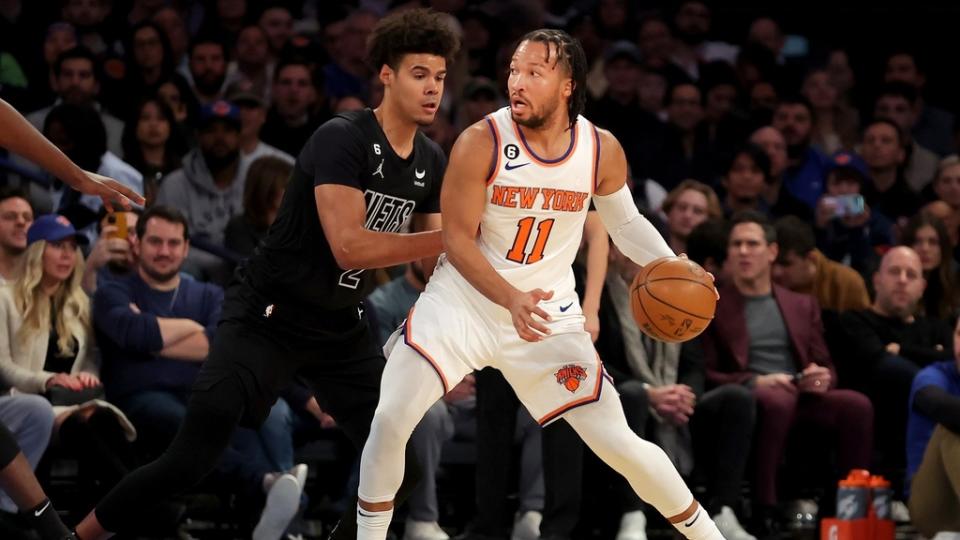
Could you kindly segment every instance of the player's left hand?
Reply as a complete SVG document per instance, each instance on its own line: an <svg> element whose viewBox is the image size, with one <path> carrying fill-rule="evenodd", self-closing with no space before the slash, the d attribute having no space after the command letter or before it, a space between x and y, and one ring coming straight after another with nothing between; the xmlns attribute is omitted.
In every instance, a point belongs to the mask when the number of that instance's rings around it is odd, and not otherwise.
<svg viewBox="0 0 960 540"><path fill-rule="evenodd" d="M83 171L84 174L70 183L73 188L83 193L100 197L107 211L113 212L116 204L129 211L133 204L142 205L146 202L142 196L123 184L111 178L87 171Z"/></svg>

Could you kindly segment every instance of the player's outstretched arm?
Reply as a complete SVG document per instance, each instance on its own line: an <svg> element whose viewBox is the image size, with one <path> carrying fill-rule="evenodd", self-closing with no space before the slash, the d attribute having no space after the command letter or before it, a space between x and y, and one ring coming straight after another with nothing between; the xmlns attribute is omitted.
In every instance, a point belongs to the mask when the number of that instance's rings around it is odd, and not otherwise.
<svg viewBox="0 0 960 540"><path fill-rule="evenodd" d="M353 187L336 184L322 184L314 187L316 205L324 233L339 267L344 270L381 268L410 262L414 260L437 256L443 248L440 230L407 234L371 231L365 228L366 206L363 192Z"/></svg>
<svg viewBox="0 0 960 540"><path fill-rule="evenodd" d="M549 333L548 329L538 321L532 318L533 313L545 320L549 320L548 314L536 305L540 300L549 299L553 293L538 290L521 292L500 276L483 255L476 243L477 233L486 201L487 188L486 183L494 142L486 122L481 121L466 129L457 140L451 152L441 192L441 209L443 224L443 240L448 259L467 280L487 298L510 311L516 328L520 337L529 341L538 341L542 336L533 330L544 334Z"/></svg>
<svg viewBox="0 0 960 540"><path fill-rule="evenodd" d="M600 130L601 148L598 186L593 201L599 215L610 236L619 250L636 263L642 266L658 258L675 255L665 240L649 221L640 214L637 208L626 182L628 170L624 151L615 137L608 130Z"/></svg>
<svg viewBox="0 0 960 540"><path fill-rule="evenodd" d="M80 192L101 197L106 208L112 211L114 203L129 209L132 203L142 205L144 201L143 197L117 181L82 169L74 163L30 124L26 119L7 102L0 98L0 146L20 155L36 163L61 180Z"/></svg>

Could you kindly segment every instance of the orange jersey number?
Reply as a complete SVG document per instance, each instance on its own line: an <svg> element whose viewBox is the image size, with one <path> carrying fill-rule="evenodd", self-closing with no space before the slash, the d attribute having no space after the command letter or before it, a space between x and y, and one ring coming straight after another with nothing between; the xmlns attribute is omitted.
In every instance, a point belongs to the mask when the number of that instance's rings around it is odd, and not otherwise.
<svg viewBox="0 0 960 540"><path fill-rule="evenodd" d="M537 262L543 258L543 253L555 219L546 219L537 223L537 236L531 252L527 255L526 250L529 239L534 227L535 221L535 217L527 217L519 220L517 226L518 230L513 245L506 255L506 258L511 261L522 264L531 264Z"/></svg>

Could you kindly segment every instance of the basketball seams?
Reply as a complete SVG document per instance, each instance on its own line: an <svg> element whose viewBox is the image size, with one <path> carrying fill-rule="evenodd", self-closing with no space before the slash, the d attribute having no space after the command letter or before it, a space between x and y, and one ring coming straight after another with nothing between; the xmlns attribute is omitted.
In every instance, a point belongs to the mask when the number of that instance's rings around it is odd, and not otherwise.
<svg viewBox="0 0 960 540"><path fill-rule="evenodd" d="M652 292L650 289L645 286L644 287L646 290L650 297L667 306L680 312L690 316L709 321L713 319L713 316L706 317L702 315L691 312L676 306L673 304L665 301Z"/></svg>
<svg viewBox="0 0 960 540"><path fill-rule="evenodd" d="M637 295L638 302L647 320L661 335L657 338L666 341L673 342L668 332L664 332L657 324L654 318L651 317L645 306L643 301L644 299L642 295ZM646 287L642 285L637 287L636 291ZM652 299L654 297L650 295Z"/></svg>
<svg viewBox="0 0 960 540"><path fill-rule="evenodd" d="M706 288L712 292L714 287L708 285L700 280L690 278L676 277L661 277L663 278L650 279L646 280L644 284L652 283L656 283L662 281L674 280L691 282L702 286Z"/></svg>

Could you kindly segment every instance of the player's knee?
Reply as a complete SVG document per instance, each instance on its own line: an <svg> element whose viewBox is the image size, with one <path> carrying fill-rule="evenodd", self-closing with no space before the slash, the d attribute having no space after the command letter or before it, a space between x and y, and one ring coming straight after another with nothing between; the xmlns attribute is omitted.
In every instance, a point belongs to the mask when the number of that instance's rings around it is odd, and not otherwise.
<svg viewBox="0 0 960 540"><path fill-rule="evenodd" d="M392 408L384 408L380 407L375 413L371 425L371 438L376 437L382 441L392 444L398 444L402 446L406 443L416 426L416 421L408 418L402 412Z"/></svg>

